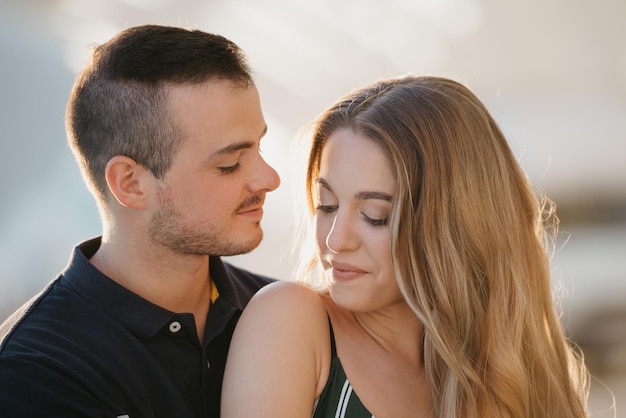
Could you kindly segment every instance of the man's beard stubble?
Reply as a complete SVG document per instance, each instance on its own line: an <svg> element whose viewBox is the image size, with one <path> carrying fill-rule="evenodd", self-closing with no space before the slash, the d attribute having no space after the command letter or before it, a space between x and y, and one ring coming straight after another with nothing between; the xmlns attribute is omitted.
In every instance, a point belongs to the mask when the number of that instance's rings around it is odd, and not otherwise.
<svg viewBox="0 0 626 418"><path fill-rule="evenodd" d="M149 230L150 240L178 253L188 255L205 255L228 256L248 253L258 246L264 236L260 227L258 234L250 237L249 241L241 242L233 242L228 236L228 231L220 228L213 224L208 225L202 231L194 230L184 223L182 215L177 211L169 197L160 193L159 198L161 206L151 219ZM257 203L263 198L257 196L253 196L241 205L239 210Z"/></svg>

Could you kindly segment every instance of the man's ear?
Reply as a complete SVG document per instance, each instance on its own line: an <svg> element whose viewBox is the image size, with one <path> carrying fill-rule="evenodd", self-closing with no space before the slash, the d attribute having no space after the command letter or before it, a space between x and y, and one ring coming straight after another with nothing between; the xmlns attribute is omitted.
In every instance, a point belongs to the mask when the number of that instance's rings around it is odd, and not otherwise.
<svg viewBox="0 0 626 418"><path fill-rule="evenodd" d="M110 159L106 167L105 174L109 189L118 202L125 207L137 209L142 209L146 207L148 198L147 193L149 189L149 182L154 180L152 173L146 168L137 163L134 159L121 155L117 155Z"/></svg>

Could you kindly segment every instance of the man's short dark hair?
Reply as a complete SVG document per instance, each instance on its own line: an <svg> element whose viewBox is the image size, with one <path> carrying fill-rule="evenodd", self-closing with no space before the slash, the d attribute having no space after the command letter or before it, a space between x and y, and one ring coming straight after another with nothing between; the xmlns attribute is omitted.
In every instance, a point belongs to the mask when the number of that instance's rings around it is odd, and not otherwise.
<svg viewBox="0 0 626 418"><path fill-rule="evenodd" d="M105 176L106 163L116 155L127 155L149 170L158 178L162 178L168 170L180 143L180 134L167 106L166 91L167 86L200 84L212 80L226 80L232 82L234 88L246 88L253 84L252 75L243 52L236 44L220 35L168 26L147 25L128 28L109 41L95 48L91 61L76 79L67 107L66 122L68 141L88 185L98 200L104 202L107 188Z"/></svg>

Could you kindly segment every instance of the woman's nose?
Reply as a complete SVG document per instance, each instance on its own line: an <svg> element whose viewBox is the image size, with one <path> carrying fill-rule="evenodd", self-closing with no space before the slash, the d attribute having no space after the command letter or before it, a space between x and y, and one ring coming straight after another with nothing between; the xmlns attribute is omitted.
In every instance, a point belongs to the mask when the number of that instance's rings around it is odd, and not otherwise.
<svg viewBox="0 0 626 418"><path fill-rule="evenodd" d="M326 237L326 246L331 252L336 253L348 251L356 249L358 246L358 234L355 232L353 224L353 219L345 213L338 211L334 219L330 230Z"/></svg>

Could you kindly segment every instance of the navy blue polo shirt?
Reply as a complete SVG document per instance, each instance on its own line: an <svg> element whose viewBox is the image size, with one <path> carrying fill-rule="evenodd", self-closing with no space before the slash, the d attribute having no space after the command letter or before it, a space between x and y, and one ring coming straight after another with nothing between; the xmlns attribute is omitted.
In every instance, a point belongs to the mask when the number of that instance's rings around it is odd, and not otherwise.
<svg viewBox="0 0 626 418"><path fill-rule="evenodd" d="M0 328L0 415L4 417L161 417L174 418L219 416L221 388L226 357L233 330L242 310L255 292L272 280L250 273L223 262L217 257L210 257L210 273L219 293L217 300L211 305L207 319L203 345L199 342L192 314L170 312L151 303L126 289L104 275L88 261L100 246L100 237L76 246L67 268L38 295L11 316Z"/></svg>

